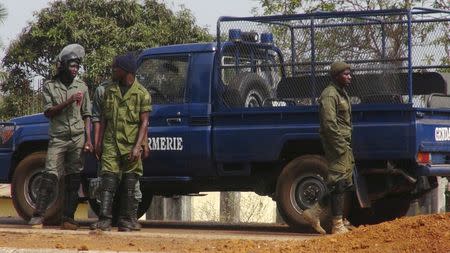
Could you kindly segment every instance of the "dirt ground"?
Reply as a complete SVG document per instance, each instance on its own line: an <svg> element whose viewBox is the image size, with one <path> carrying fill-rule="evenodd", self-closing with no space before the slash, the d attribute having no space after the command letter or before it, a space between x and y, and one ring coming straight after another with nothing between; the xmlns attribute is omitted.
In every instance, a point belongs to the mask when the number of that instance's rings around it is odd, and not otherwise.
<svg viewBox="0 0 450 253"><path fill-rule="evenodd" d="M198 238L194 236L185 238L155 235L151 236L145 236L140 233L133 234L105 233L94 233L87 231L66 234L56 233L35 233L27 234L18 230L0 232L0 247L70 249L89 250L140 251L173 252L246 252L250 253L269 252L297 253L308 252L318 252L322 253L335 252L343 253L348 252L372 252L376 253L397 252L409 252L443 253L450 252L450 213L444 214L426 215L398 219L393 221L369 226L361 226L347 234L339 235L318 236L308 240L285 240L210 239Z"/></svg>

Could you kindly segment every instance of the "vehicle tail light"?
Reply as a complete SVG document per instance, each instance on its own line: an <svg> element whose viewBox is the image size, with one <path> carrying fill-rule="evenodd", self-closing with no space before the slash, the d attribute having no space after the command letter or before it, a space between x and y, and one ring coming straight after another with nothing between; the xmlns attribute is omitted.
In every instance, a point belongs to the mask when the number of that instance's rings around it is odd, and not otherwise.
<svg viewBox="0 0 450 253"><path fill-rule="evenodd" d="M416 161L421 164L427 164L431 163L431 154L426 152L418 152Z"/></svg>

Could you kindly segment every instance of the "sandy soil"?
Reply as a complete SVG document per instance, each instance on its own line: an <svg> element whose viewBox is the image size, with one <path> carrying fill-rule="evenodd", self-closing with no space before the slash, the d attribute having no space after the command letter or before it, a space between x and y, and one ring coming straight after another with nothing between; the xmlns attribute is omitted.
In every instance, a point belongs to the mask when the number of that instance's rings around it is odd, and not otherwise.
<svg viewBox="0 0 450 253"><path fill-rule="evenodd" d="M26 229L0 232L0 247L35 248L71 249L86 250L142 251L173 252L240 252L257 253L262 252L305 253L318 252L322 253L335 252L343 253L348 252L372 252L376 253L397 252L412 252L443 253L450 252L450 213L442 214L408 217L370 226L362 226L346 234L338 235L319 236L308 240L260 240L238 239L220 239L202 238L201 235L182 238L168 235L143 235L143 233L94 233L86 231L81 231L73 233L28 233Z"/></svg>

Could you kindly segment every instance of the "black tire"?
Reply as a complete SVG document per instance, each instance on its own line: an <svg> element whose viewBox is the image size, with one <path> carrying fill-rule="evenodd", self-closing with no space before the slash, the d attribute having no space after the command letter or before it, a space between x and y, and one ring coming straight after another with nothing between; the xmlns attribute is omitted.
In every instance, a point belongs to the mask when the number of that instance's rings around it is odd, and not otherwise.
<svg viewBox="0 0 450 253"><path fill-rule="evenodd" d="M149 193L145 193L141 183L140 186L142 194L142 199L139 205L137 212L137 217L138 219L144 215L146 213L150 206L152 201L153 195ZM115 224L118 219L120 206L119 205L119 194L116 193L115 196L113 206L113 223ZM93 212L94 212L98 217L100 208L100 204L97 199L95 199L89 198L88 201ZM84 188L88 189L88 183Z"/></svg>
<svg viewBox="0 0 450 253"><path fill-rule="evenodd" d="M304 155L293 160L284 167L277 180L276 195L277 208L284 221L294 229L303 227L307 224L301 216L301 212L315 204L320 200L320 217L322 225L325 229L329 229L330 225L330 208L326 197L327 193L326 181L327 175L327 162L323 157L316 155Z"/></svg>
<svg viewBox="0 0 450 253"><path fill-rule="evenodd" d="M405 216L409 209L411 202L413 199L409 196L391 196L380 199L372 203L372 207L363 209L359 207L359 205L356 196L353 197L352 207L349 213L348 218L351 223L355 225L375 224L396 219Z"/></svg>
<svg viewBox="0 0 450 253"><path fill-rule="evenodd" d="M27 221L31 218L35 208L35 203L38 187L37 180L42 174L42 170L45 168L46 152L42 151L29 154L19 163L14 172L11 185L11 191L13 204L20 217ZM50 197L50 203L45 214L45 224L53 225L54 224L59 224L62 207L62 197L63 188L62 183L59 182L55 187L54 195Z"/></svg>
<svg viewBox="0 0 450 253"><path fill-rule="evenodd" d="M225 99L228 105L232 107L262 107L265 100L270 98L269 83L260 76L254 73L242 73L237 75L230 83L225 94Z"/></svg>

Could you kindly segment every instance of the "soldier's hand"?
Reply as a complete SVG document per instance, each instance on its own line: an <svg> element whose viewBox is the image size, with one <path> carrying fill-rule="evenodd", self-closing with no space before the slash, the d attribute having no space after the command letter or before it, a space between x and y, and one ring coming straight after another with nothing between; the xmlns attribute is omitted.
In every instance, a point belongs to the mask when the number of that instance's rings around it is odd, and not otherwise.
<svg viewBox="0 0 450 253"><path fill-rule="evenodd" d="M100 143L97 143L95 147L95 155L97 160L100 160L102 156L102 147Z"/></svg>
<svg viewBox="0 0 450 253"><path fill-rule="evenodd" d="M69 97L69 99L68 99L70 103L76 102L78 103L82 100L83 96L83 93L82 92L78 92L74 94Z"/></svg>
<svg viewBox="0 0 450 253"><path fill-rule="evenodd" d="M94 150L93 146L91 142L87 142L84 144L83 151L86 152L92 153Z"/></svg>
<svg viewBox="0 0 450 253"><path fill-rule="evenodd" d="M134 162L141 158L141 156L142 148L139 146L134 146L132 150L128 157L128 159L130 162Z"/></svg>
<svg viewBox="0 0 450 253"><path fill-rule="evenodd" d="M145 158L149 157L150 153L150 150L148 145L144 145L142 146L143 148L142 159L147 159Z"/></svg>

